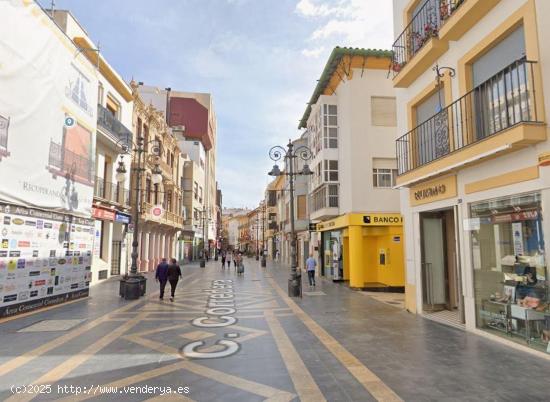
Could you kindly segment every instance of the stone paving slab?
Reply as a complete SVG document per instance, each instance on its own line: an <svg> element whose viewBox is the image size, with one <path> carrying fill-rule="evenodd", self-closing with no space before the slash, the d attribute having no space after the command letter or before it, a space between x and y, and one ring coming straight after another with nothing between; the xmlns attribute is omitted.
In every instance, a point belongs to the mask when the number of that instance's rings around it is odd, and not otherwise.
<svg viewBox="0 0 550 402"><path fill-rule="evenodd" d="M550 362L513 350L484 338L414 316L395 306L325 280L319 280L311 295L296 299L286 297L288 267L271 264L262 269L255 260L248 259L244 276L236 276L232 270L221 270L218 263L212 262L205 268L183 267L184 279L180 283L174 302L158 300L157 286L150 276L147 297L136 301L124 301L117 296L118 282L111 280L92 288L91 297L86 300L2 323L0 329L0 399L9 401L50 400L106 400L143 401L147 400L222 401L359 401L382 400L435 401L548 400ZM216 281L230 281L234 298L236 322L224 327L198 327L191 321L206 314L208 300L215 286L225 283ZM47 320L76 320L83 321L64 331L44 332L16 332ZM198 358L185 353L191 343L203 341L203 345L195 349L206 355L227 350L222 341L238 342L238 348L226 357ZM55 392L37 395L13 395L9 385L25 385L32 383L50 384ZM95 394L57 393L70 386L95 387ZM126 387L154 387L160 387L154 392L128 394ZM188 387L190 392L161 396L167 388ZM218 323L210 317L205 323Z"/></svg>

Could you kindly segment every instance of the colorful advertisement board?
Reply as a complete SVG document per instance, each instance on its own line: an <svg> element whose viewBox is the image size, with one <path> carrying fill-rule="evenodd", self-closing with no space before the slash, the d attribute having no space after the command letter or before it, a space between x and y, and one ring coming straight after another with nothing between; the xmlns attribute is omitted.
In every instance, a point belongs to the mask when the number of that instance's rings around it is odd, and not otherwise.
<svg viewBox="0 0 550 402"><path fill-rule="evenodd" d="M95 66L90 63L78 48L35 2L13 0L0 2L0 61L0 175L2 183L0 187L0 200L33 208L39 208L86 217L90 216L93 197L95 141L98 81Z"/></svg>
<svg viewBox="0 0 550 402"><path fill-rule="evenodd" d="M69 215L0 203L0 318L17 314L47 305L57 304L68 300L87 296L91 274L92 253L94 238L94 220Z"/></svg>

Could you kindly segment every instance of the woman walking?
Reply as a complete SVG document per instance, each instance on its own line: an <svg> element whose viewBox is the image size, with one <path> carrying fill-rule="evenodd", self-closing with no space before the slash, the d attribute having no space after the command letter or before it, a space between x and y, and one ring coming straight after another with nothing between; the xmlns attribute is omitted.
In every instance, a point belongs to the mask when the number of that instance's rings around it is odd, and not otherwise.
<svg viewBox="0 0 550 402"><path fill-rule="evenodd" d="M238 275L244 273L244 269L243 260L241 253L238 253L236 257L235 256L235 261L236 271Z"/></svg>
<svg viewBox="0 0 550 402"><path fill-rule="evenodd" d="M171 289L171 294L170 301L173 302L174 300L175 292L179 278L182 277L181 269L179 265L177 263L176 259L172 258L171 263L168 267L167 273L168 279L170 283Z"/></svg>
<svg viewBox="0 0 550 402"><path fill-rule="evenodd" d="M228 250L226 259L227 261L227 266L229 270L230 268L232 257L232 253L233 252L229 251Z"/></svg>

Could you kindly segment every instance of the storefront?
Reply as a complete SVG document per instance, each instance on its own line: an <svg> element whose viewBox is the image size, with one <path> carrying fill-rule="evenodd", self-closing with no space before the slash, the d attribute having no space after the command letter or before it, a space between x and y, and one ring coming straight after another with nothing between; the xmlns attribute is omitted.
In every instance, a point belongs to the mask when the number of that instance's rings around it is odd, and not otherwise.
<svg viewBox="0 0 550 402"><path fill-rule="evenodd" d="M92 215L94 219L94 238L92 272L92 276L91 283L94 284L111 276L124 274L127 272L128 256L128 226L131 221L131 215L111 208L103 207L95 204L92 208Z"/></svg>
<svg viewBox="0 0 550 402"><path fill-rule="evenodd" d="M550 351L550 308L548 302L550 298L543 231L542 208L542 196L538 192L503 197L469 204L470 218L468 222L471 242L471 255L474 274L474 284L476 319L477 328L526 344L533 348Z"/></svg>
<svg viewBox="0 0 550 402"><path fill-rule="evenodd" d="M407 280L406 287L406 306L409 311L419 313L430 319L468 330L515 347L522 347L550 354L550 303L549 274L546 259L548 248L547 244L550 197L550 190L545 189L543 183L550 171L543 164L507 171L506 167L517 154L513 154L496 166L474 166L470 169L417 184L408 188L407 195L408 204L403 210L406 238L412 240L406 243Z"/></svg>
<svg viewBox="0 0 550 402"><path fill-rule="evenodd" d="M350 287L360 289L391 290L404 291L404 283L403 244L402 217L398 214L369 213L361 214L352 214L344 215L329 221L318 223L315 229L322 234L319 245L320 274L330 279L349 281Z"/></svg>

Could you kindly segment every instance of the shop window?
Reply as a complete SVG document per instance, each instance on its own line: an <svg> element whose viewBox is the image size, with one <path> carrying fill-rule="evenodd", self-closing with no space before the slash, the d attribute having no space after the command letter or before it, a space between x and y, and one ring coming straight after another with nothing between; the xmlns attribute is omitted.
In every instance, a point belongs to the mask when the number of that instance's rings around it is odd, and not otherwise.
<svg viewBox="0 0 550 402"><path fill-rule="evenodd" d="M474 272L474 281L477 327L528 345L536 349L548 351L550 336L550 316L548 274L545 257L542 215L540 193L508 197L476 203L470 205L470 218L465 227L471 232L471 255Z"/></svg>
<svg viewBox="0 0 550 402"><path fill-rule="evenodd" d="M396 185L397 169L377 168L373 168L373 186L376 188L391 188Z"/></svg>

